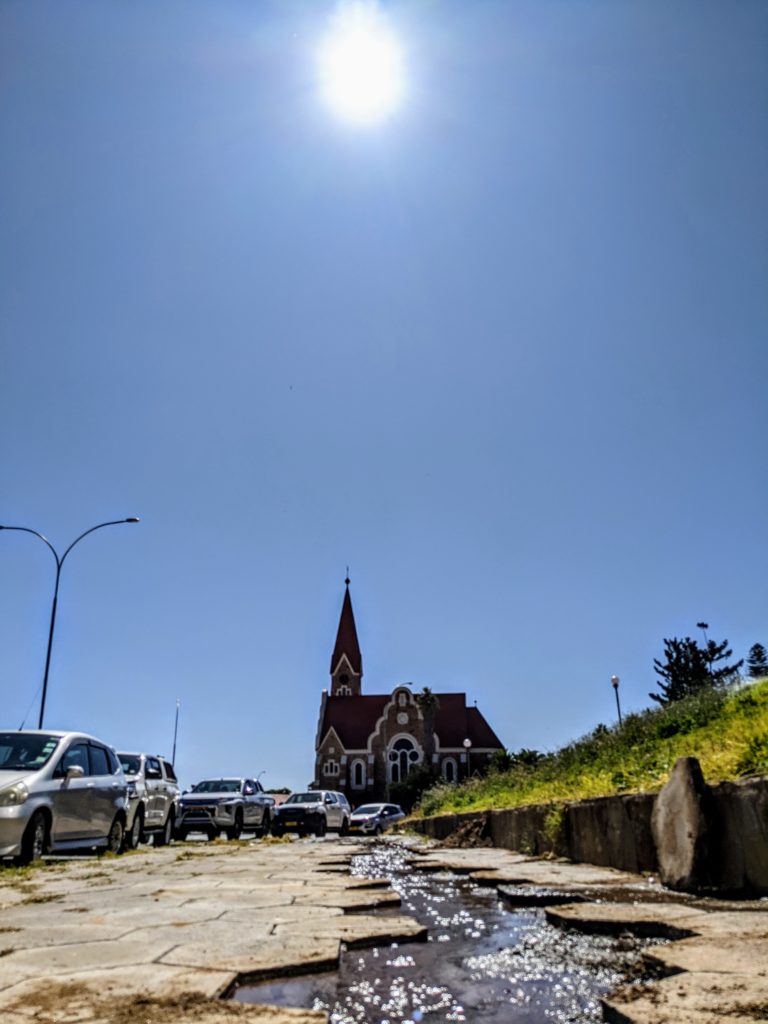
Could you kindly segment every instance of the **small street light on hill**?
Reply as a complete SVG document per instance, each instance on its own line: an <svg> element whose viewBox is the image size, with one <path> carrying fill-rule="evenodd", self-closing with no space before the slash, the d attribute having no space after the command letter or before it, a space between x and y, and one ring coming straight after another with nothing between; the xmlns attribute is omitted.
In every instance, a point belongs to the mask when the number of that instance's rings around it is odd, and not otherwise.
<svg viewBox="0 0 768 1024"><path fill-rule="evenodd" d="M611 683L614 689L617 708L619 726L621 727L622 723L622 719L619 695L619 685L620 681L619 676L615 674L611 676Z"/></svg>

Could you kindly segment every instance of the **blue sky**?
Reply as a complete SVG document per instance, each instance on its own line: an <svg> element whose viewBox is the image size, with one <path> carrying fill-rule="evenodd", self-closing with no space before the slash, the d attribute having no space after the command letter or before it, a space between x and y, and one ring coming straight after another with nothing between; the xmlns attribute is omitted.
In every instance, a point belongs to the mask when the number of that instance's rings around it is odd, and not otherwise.
<svg viewBox="0 0 768 1024"><path fill-rule="evenodd" d="M64 566L46 717L49 727L83 728L121 747L171 753L176 698L181 700L177 765L185 785L209 773L261 772L265 784L303 786L310 780L320 691L325 687L348 565L369 694L405 682L469 694L509 748L552 749L616 716L610 676L619 673L624 710L646 708L663 637L691 634L702 619L742 657L756 640L768 645L766 522L768 187L766 6L763 2L426 1L380 7L403 49L408 87L403 105L381 124L358 126L339 120L320 98L314 55L337 5L328 2L1 0L0 34L0 522L39 529L60 549L94 523L138 514L141 524L104 529L83 541ZM0 691L4 725L35 724L54 577L53 557L33 536L0 532Z"/></svg>

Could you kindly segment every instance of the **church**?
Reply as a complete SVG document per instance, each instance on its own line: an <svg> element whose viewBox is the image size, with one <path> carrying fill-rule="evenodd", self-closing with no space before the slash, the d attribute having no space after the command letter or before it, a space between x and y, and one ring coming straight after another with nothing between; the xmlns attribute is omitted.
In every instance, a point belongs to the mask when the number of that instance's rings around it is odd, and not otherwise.
<svg viewBox="0 0 768 1024"><path fill-rule="evenodd" d="M457 782L484 768L495 751L505 749L477 706L467 706L465 693L436 693L429 698L405 685L397 685L389 694L364 694L362 688L363 665L347 578L338 629L330 666L330 690L323 690L315 746L316 755L313 788L344 792L353 807L368 802L389 800L389 786L404 780L413 768L430 763L435 774L448 782Z"/></svg>

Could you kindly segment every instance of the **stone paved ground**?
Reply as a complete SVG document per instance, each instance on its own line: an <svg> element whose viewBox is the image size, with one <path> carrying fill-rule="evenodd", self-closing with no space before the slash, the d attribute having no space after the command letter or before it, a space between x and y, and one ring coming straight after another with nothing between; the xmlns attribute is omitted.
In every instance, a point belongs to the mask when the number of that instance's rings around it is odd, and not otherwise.
<svg viewBox="0 0 768 1024"><path fill-rule="evenodd" d="M351 878L347 863L359 846L353 841L326 841L183 844L111 858L57 862L25 872L0 869L0 1023L5 1024L222 1024L238 1020L275 1024L321 1024L325 1013L243 1005L220 999L237 980L336 967L341 943L361 946L425 938L425 931L412 919L393 913L380 918L366 911L399 903L386 883ZM768 902L732 904L671 898L650 880L609 869L529 858L496 849L440 849L415 840L411 844L414 868L458 870L486 883L511 887L541 887L584 900L547 908L548 918L563 928L675 936L673 943L653 948L650 958L655 969L679 973L617 994L605 1003L606 1020L623 1024L709 1024L768 1020Z"/></svg>

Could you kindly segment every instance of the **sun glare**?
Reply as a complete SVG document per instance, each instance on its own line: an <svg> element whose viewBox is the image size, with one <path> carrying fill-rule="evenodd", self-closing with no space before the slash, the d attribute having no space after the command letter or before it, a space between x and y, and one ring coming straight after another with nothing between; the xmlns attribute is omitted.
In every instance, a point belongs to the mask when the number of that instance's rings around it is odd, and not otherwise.
<svg viewBox="0 0 768 1024"><path fill-rule="evenodd" d="M357 3L344 6L337 12L330 30L321 45L319 55L321 86L324 99L336 115L347 121L363 125L379 122L394 112L402 101L405 86L402 51L397 39L376 7L369 3Z"/></svg>

